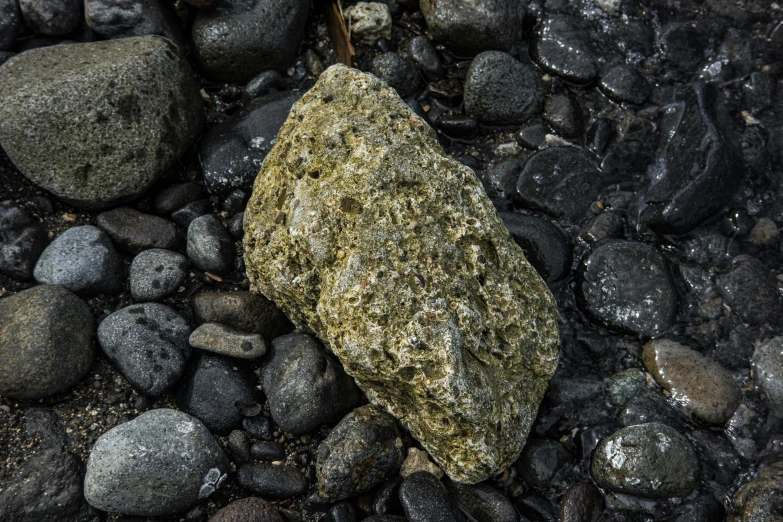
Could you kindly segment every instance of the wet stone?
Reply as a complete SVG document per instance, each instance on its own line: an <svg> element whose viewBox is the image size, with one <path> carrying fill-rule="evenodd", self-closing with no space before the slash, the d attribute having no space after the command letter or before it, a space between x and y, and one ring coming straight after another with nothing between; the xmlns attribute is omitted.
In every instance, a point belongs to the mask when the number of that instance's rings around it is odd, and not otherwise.
<svg viewBox="0 0 783 522"><path fill-rule="evenodd" d="M268 95L253 100L226 121L217 125L206 134L199 144L199 158L204 174L205 186L210 193L226 198L236 188L249 191L264 159L274 144L277 132L285 121L294 102L301 97L301 93L295 91Z"/></svg>
<svg viewBox="0 0 783 522"><path fill-rule="evenodd" d="M716 281L720 294L733 313L737 315L742 321L756 325L779 325L783 320L783 300L778 290L775 279L765 265L753 257L743 255L735 258L732 262L732 266L729 272L718 276Z"/></svg>
<svg viewBox="0 0 783 522"><path fill-rule="evenodd" d="M76 296L62 287L43 285L0 299L0 395L16 399L38 399L61 392L71 387L88 373L94 357L92 344L95 322L88 306Z"/></svg>
<svg viewBox="0 0 783 522"><path fill-rule="evenodd" d="M594 245L605 239L618 239L623 237L625 229L625 222L623 218L615 212L609 211L604 211L593 219L582 231L579 237L590 245Z"/></svg>
<svg viewBox="0 0 783 522"><path fill-rule="evenodd" d="M606 379L609 396L611 403L617 405L621 405L625 404L631 399L640 393L645 387L646 382L643 371L637 368L631 368L617 373L611 376Z"/></svg>
<svg viewBox="0 0 783 522"><path fill-rule="evenodd" d="M231 469L228 460L217 442L202 423L185 413L169 409L155 409L110 430L100 437L90 452L84 484L84 495L89 503L100 510L138 516L165 516L185 512L210 495L220 486Z"/></svg>
<svg viewBox="0 0 783 522"><path fill-rule="evenodd" d="M272 416L276 423L285 431L296 434L306 433L325 423L335 422L340 419L355 406L361 397L361 393L351 378L345 372L337 360L328 354L319 341L310 335L299 333L292 333L275 339L272 344L262 370L263 388L269 402Z"/></svg>
<svg viewBox="0 0 783 522"><path fill-rule="evenodd" d="M562 217L572 222L577 222L583 219L591 205L597 198L601 188L601 174L592 158L579 149L568 147L552 147L536 153L526 162L517 182L517 193L524 206L535 210L539 210L556 217Z"/></svg>
<svg viewBox="0 0 783 522"><path fill-rule="evenodd" d="M660 44L666 59L683 70L692 70L696 68L703 59L705 42L705 38L699 30L690 24L686 23L673 22L661 28Z"/></svg>
<svg viewBox="0 0 783 522"><path fill-rule="evenodd" d="M630 426L654 422L663 423L678 429L683 428L685 424L684 420L666 399L661 394L650 391L641 393L626 403L621 411L619 416L623 425Z"/></svg>
<svg viewBox="0 0 783 522"><path fill-rule="evenodd" d="M698 458L689 440L672 427L658 423L649 423L623 428L619 430L601 442L593 453L591 468L592 475L598 484L613 491L651 498L687 497L699 483L700 471Z"/></svg>
<svg viewBox="0 0 783 522"><path fill-rule="evenodd" d="M158 396L173 386L183 374L191 350L187 342L191 330L186 320L170 307L157 303L145 303L126 307L106 317L98 327L98 341L107 357L139 392L145 395Z"/></svg>
<svg viewBox="0 0 783 522"><path fill-rule="evenodd" d="M554 441L529 439L518 460L515 464L520 477L534 487L539 488L546 488L553 484L558 473L573 462L573 455L561 444Z"/></svg>
<svg viewBox="0 0 783 522"><path fill-rule="evenodd" d="M351 502L339 502L330 507L327 513L327 522L355 522L359 520L356 510Z"/></svg>
<svg viewBox="0 0 783 522"><path fill-rule="evenodd" d="M155 248L171 250L177 250L181 243L181 238L174 223L160 217L147 214L128 207L122 207L101 213L97 217L97 226L107 233L119 249L128 253L135 254L148 249Z"/></svg>
<svg viewBox="0 0 783 522"><path fill-rule="evenodd" d="M174 396L178 406L200 420L216 435L226 435L239 426L243 419L237 406L246 403L260 402L263 394L258 390L256 376L238 360L206 352L195 352L191 358L185 373L174 391Z"/></svg>
<svg viewBox="0 0 783 522"><path fill-rule="evenodd" d="M411 61L393 52L388 52L380 55L373 59L371 66L371 72L380 79L396 90L401 97L407 97L412 95L418 90L421 80L415 64Z"/></svg>
<svg viewBox="0 0 783 522"><path fill-rule="evenodd" d="M722 433L708 430L695 430L689 434L692 441L699 454L702 467L702 479L707 483L713 482L725 486L732 484L740 472L741 466L740 457L732 445Z"/></svg>
<svg viewBox="0 0 783 522"><path fill-rule="evenodd" d="M719 522L725 520L726 512L722 504L715 499L711 494L703 494L679 508L675 517L671 519L674 522L688 522L692 521Z"/></svg>
<svg viewBox="0 0 783 522"><path fill-rule="evenodd" d="M43 230L24 209L16 206L11 200L0 202L0 274L19 281L27 280L33 278L33 270L40 255L47 243L47 239Z"/></svg>
<svg viewBox="0 0 783 522"><path fill-rule="evenodd" d="M602 512L604 507L604 501L600 491L592 483L580 483L572 486L567 490L561 502L560 509L560 522L594 522Z"/></svg>
<svg viewBox="0 0 783 522"><path fill-rule="evenodd" d="M261 334L264 339L270 342L274 339L291 331L292 325L281 311L273 303L263 296L244 291L234 292L202 292L193 297L192 302L194 314L198 323L220 323L240 331Z"/></svg>
<svg viewBox="0 0 783 522"><path fill-rule="evenodd" d="M286 83L284 76L280 72L273 70L267 70L260 73L246 84L244 88L245 93L250 99L277 92L279 90L284 90Z"/></svg>
<svg viewBox="0 0 783 522"><path fill-rule="evenodd" d="M471 139L475 137L479 131L480 126L477 120L471 117L459 114L445 114L440 116L433 122L435 127L448 136L454 138L467 139Z"/></svg>
<svg viewBox="0 0 783 522"><path fill-rule="evenodd" d="M756 387L764 392L767 404L772 414L778 417L783 417L783 337L776 337L766 341L757 347L752 360L753 373Z"/></svg>
<svg viewBox="0 0 783 522"><path fill-rule="evenodd" d="M753 339L752 331L744 325L739 325L732 330L726 338L719 340L712 355L714 360L725 367L732 369L746 368L750 367L750 362L755 350Z"/></svg>
<svg viewBox="0 0 783 522"><path fill-rule="evenodd" d="M264 461L280 461L285 459L285 451L283 446L276 442L261 441L253 443L250 447L250 454L254 459Z"/></svg>
<svg viewBox="0 0 783 522"><path fill-rule="evenodd" d="M635 68L624 64L620 64L612 67L600 78L599 87L602 92L612 99L619 102L625 102L638 105L644 104L650 96L652 88L646 78L639 73Z"/></svg>
<svg viewBox="0 0 783 522"><path fill-rule="evenodd" d="M198 327L191 333L189 341L192 347L232 357L247 359L253 359L261 357L267 353L267 346L260 334L247 333L218 323L204 323Z"/></svg>
<svg viewBox="0 0 783 522"><path fill-rule="evenodd" d="M544 119L553 131L560 136L567 139L574 139L580 137L584 132L584 119L581 106L573 97L566 95L557 95L547 98L544 111Z"/></svg>
<svg viewBox="0 0 783 522"><path fill-rule="evenodd" d="M473 518L477 522L520 522L520 517L515 507L503 492L485 483L474 485L464 485L447 480L446 486L456 500L460 508Z"/></svg>
<svg viewBox="0 0 783 522"><path fill-rule="evenodd" d="M777 242L779 235L779 231L775 222L768 218L760 218L754 225L750 233L750 241L756 245L767 246L773 245Z"/></svg>
<svg viewBox="0 0 783 522"><path fill-rule="evenodd" d="M109 237L96 227L89 225L69 228L55 239L41 254L34 269L34 277L39 284L60 285L80 295L109 294L119 293L122 286L122 263Z"/></svg>
<svg viewBox="0 0 783 522"><path fill-rule="evenodd" d="M732 510L733 520L740 522L750 522L772 520L778 519L783 511L783 461L777 461L762 467L753 479L743 486L735 495Z"/></svg>
<svg viewBox="0 0 783 522"><path fill-rule="evenodd" d="M522 123L542 110L543 84L531 67L524 65L507 53L496 51L486 51L475 57L468 70L464 86L464 100L466 113L484 123L501 124Z"/></svg>
<svg viewBox="0 0 783 522"><path fill-rule="evenodd" d="M307 491L308 481L298 470L285 466L281 466L264 463L256 463L242 465L237 472L236 479L240 486L265 497L280 499L286 499L300 495Z"/></svg>
<svg viewBox="0 0 783 522"><path fill-rule="evenodd" d="M459 53L471 55L483 51L495 49L506 51L520 39L523 21L526 11L522 4L513 0L493 0L479 3L467 2L456 4L447 0L426 0L420 3L421 11L426 21L428 30L436 41L444 43Z"/></svg>
<svg viewBox="0 0 783 522"><path fill-rule="evenodd" d="M731 417L742 399L742 394L729 371L691 348L669 340L659 339L646 344L641 355L645 366L655 379L670 395L672 400L687 414L707 424L722 425Z"/></svg>
<svg viewBox="0 0 783 522"><path fill-rule="evenodd" d="M193 219L188 228L187 241L187 254L192 263L201 270L218 275L225 275L233 270L236 249L232 238L219 218L213 213Z"/></svg>
<svg viewBox="0 0 783 522"><path fill-rule="evenodd" d="M207 522L284 522L276 507L261 498L253 497L249 497L235 500L214 514Z"/></svg>
<svg viewBox="0 0 783 522"><path fill-rule="evenodd" d="M415 63L424 76L429 80L441 79L444 75L440 59L429 39L424 35L420 35L409 39L404 40L401 44L401 54Z"/></svg>
<svg viewBox="0 0 783 522"><path fill-rule="evenodd" d="M609 240L600 244L587 255L577 272L577 302L586 314L598 322L608 327L637 334L643 337L650 337L665 331L673 324L678 312L678 298L666 259L654 246L641 243L617 240Z"/></svg>
<svg viewBox="0 0 783 522"><path fill-rule="evenodd" d="M400 487L399 495L407 520L411 522L464 522L464 518L455 501L441 481L431 474L425 471L420 471L404 479Z"/></svg>
<svg viewBox="0 0 783 522"><path fill-rule="evenodd" d="M499 159L491 165L484 171L482 176L487 194L492 198L501 198L511 201L515 201L516 197L516 183L520 173L525 164L524 160L516 156L508 156Z"/></svg>
<svg viewBox="0 0 783 522"><path fill-rule="evenodd" d="M397 473L405 458L406 448L402 433L394 417L379 408L368 405L356 409L345 417L340 422L318 448L316 469L320 496L331 501L342 500L368 491Z"/></svg>
<svg viewBox="0 0 783 522"><path fill-rule="evenodd" d="M528 149L535 150L542 148L546 145L546 137L548 130L543 123L537 121L529 123L521 127L515 137L518 143L522 146Z"/></svg>
<svg viewBox="0 0 783 522"><path fill-rule="evenodd" d="M589 39L576 18L565 15L553 15L544 19L538 27L531 43L531 56L548 73L559 76L568 81L578 84L586 84L592 82L598 75L598 67L596 59L589 45Z"/></svg>
<svg viewBox="0 0 783 522"><path fill-rule="evenodd" d="M233 189L226 197L221 204L221 208L226 212L232 215L243 211L250 195L245 190L239 189Z"/></svg>
<svg viewBox="0 0 783 522"><path fill-rule="evenodd" d="M187 277L189 265L187 258L179 253L161 249L150 249L142 252L135 256L130 266L130 286L131 294L135 300L139 302L159 300L175 292Z"/></svg>

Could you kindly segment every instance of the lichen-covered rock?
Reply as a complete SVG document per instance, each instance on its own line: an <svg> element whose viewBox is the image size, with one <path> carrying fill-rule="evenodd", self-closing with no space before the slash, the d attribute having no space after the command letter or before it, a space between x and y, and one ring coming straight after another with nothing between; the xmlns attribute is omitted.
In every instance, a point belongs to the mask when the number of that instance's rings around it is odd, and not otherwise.
<svg viewBox="0 0 783 522"><path fill-rule="evenodd" d="M444 154L433 132L390 88L372 76L337 64L322 74L317 84L294 106L258 176L245 219L245 252L247 271L254 289L275 301L294 322L325 340L372 402L385 407L401 421L454 480L475 483L497 473L514 461L521 451L557 358L558 338L556 305L546 286L507 232L474 172Z"/></svg>

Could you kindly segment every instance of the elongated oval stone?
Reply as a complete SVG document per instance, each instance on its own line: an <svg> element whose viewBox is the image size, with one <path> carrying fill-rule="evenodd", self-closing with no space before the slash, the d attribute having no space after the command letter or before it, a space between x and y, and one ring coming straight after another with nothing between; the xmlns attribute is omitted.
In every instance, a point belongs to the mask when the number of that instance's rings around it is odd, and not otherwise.
<svg viewBox="0 0 783 522"><path fill-rule="evenodd" d="M558 338L556 305L550 293L503 225L474 172L444 154L432 130L388 86L373 76L337 64L323 73L315 86L294 106L256 180L245 223L245 260L252 288L270 298L300 327L313 332L330 347L373 404L384 406L416 437L453 480L472 483L482 481L510 465L521 451L549 379L557 364Z"/></svg>

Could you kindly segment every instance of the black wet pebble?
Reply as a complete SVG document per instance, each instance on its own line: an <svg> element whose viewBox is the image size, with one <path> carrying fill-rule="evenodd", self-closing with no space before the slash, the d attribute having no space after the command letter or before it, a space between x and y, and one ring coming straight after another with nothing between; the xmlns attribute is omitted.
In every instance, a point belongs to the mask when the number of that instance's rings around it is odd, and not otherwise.
<svg viewBox="0 0 783 522"><path fill-rule="evenodd" d="M276 465L264 463L243 464L237 471L236 479L240 486L264 497L279 499L285 499L301 495L307 490L308 480L304 475L295 469L282 465Z"/></svg>
<svg viewBox="0 0 783 522"><path fill-rule="evenodd" d="M567 95L560 94L551 97L546 100L544 112L544 118L552 130L558 135L567 139L574 139L580 137L584 132L584 119L581 107L577 101L572 97Z"/></svg>
<svg viewBox="0 0 783 522"><path fill-rule="evenodd" d="M602 77L599 83L599 87L603 93L615 101L624 102L640 105L646 102L651 93L651 87L648 81L634 68L628 65L621 64L613 67L606 72Z"/></svg>
<svg viewBox="0 0 783 522"><path fill-rule="evenodd" d="M538 26L532 39L530 53L533 58L545 71L577 84L588 84L598 76L598 67L596 58L590 46L590 40L578 19L570 16L557 14L545 18Z"/></svg>

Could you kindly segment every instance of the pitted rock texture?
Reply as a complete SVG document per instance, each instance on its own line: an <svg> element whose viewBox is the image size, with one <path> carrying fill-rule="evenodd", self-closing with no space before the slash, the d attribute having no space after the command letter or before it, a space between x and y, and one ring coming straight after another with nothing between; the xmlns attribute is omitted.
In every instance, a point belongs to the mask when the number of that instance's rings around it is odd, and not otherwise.
<svg viewBox="0 0 783 522"><path fill-rule="evenodd" d="M499 472L515 460L524 444L549 378L556 366L558 343L556 306L550 292L507 232L474 172L444 154L433 132L390 88L372 76L337 64L322 74L317 84L294 106L256 180L245 221L245 260L253 289L273 300L295 323L325 340L374 405L382 405L403 423L454 480L475 483Z"/></svg>

